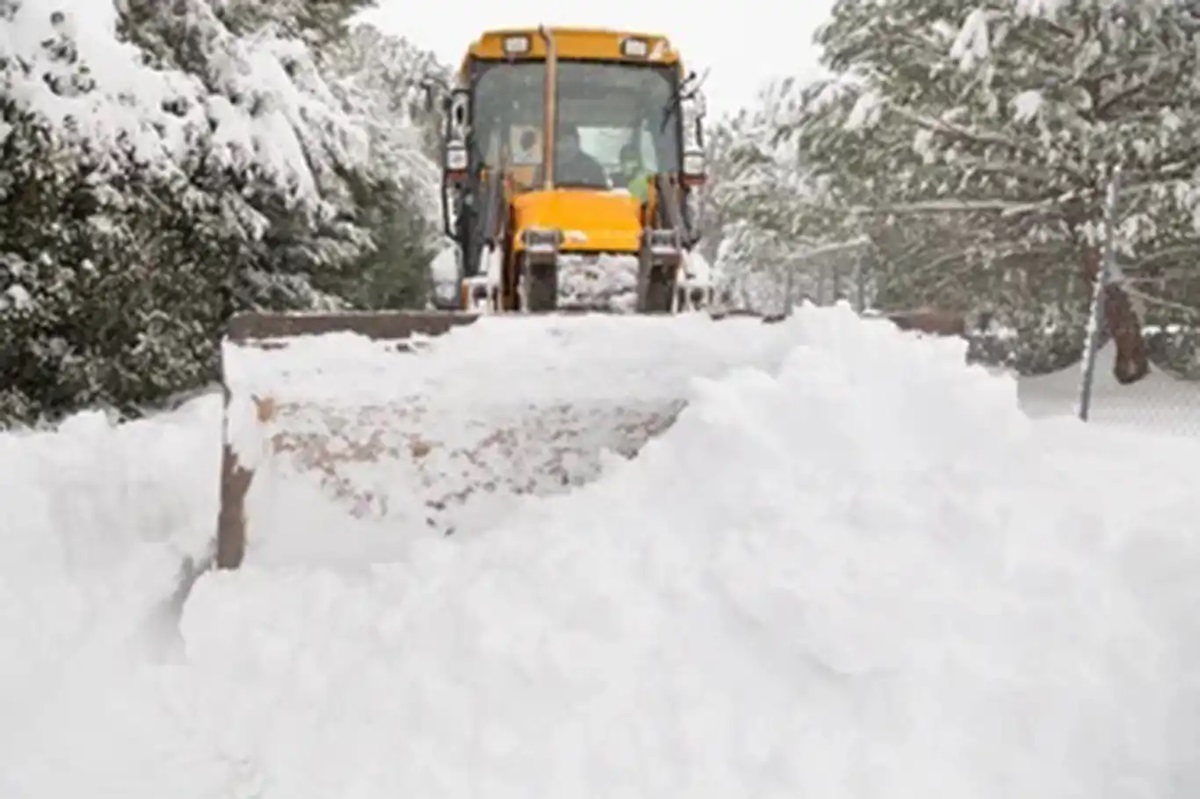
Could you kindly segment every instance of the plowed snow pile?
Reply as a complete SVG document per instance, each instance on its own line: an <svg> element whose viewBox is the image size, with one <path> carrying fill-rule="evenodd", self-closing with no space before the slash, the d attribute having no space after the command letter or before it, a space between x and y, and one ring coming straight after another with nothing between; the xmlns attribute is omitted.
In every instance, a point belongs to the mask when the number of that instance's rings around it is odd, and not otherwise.
<svg viewBox="0 0 1200 799"><path fill-rule="evenodd" d="M231 394L230 438L241 462L255 469L247 496L247 559L257 564L389 559L415 535L452 530L463 536L490 529L528 494L560 493L595 479L612 453L631 454L671 423L688 398L695 377L720 377L739 365L775 371L796 342L794 327L741 317L717 321L699 313L677 317L598 315L488 317L400 351L396 342L347 333L293 338L284 346L227 346L223 356ZM367 523L385 514L384 526ZM344 523L351 512L361 523Z"/></svg>
<svg viewBox="0 0 1200 799"><path fill-rule="evenodd" d="M204 396L170 416L113 428L99 412L78 415L53 432L0 434L0 796L14 799L105 794L112 789L102 781L86 792L72 781L89 778L90 758L123 770L129 766L97 736L97 705L109 691L118 702L153 703L154 699L128 692L133 657L141 657L129 644L159 637L169 626L172 600L185 559L202 557L211 531L220 448L213 434L219 421L220 399ZM137 705L111 706L117 720L137 714ZM47 784L36 770L47 766L61 772Z"/></svg>
<svg viewBox="0 0 1200 799"><path fill-rule="evenodd" d="M746 370L701 383L674 427L631 462L612 465L597 483L529 505L484 535L417 539L402 561L353 569L259 567L203 577L185 607L181 627L185 650L177 663L111 658L76 673L0 751L0 795L17 799L83 796L303 799L398 797L1044 797L1193 797L1200 785L1193 744L1197 733L1197 548L1189 529L1200 510L1200 497L1177 470L1200 454L1194 445L1023 417L1013 384L964 367L957 342L918 340L840 309L806 310L790 323L799 343L776 373Z"/></svg>

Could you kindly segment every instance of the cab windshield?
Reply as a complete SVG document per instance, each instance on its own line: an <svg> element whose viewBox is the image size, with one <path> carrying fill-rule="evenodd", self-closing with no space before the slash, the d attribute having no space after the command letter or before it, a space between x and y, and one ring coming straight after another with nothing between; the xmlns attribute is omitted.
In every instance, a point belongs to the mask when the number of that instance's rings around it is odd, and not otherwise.
<svg viewBox="0 0 1200 799"><path fill-rule="evenodd" d="M632 171L650 173L679 171L679 148L675 76L673 68L653 65L559 60L558 75L555 184L561 186L620 186ZM473 162L486 168L523 167L540 183L543 146L545 63L531 62L481 62L477 65L472 116Z"/></svg>

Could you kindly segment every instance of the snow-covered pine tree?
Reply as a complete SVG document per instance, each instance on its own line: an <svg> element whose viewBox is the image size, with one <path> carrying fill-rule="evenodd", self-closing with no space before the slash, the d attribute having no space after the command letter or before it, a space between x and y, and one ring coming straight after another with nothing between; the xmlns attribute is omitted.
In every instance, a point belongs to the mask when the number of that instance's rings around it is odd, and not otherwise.
<svg viewBox="0 0 1200 799"><path fill-rule="evenodd" d="M104 24L103 7L90 6L81 20L61 12L10 3L0 10L0 23L8 28L0 64L3 71L0 179L0 339L0 420L55 415L90 403L119 404L129 397L156 397L212 366L210 335L218 323L221 303L201 265L207 252L218 263L227 240L218 234L202 241L181 264L182 251L168 244L182 232L198 230L204 201L192 195L138 101L135 72L125 71L131 51L115 42L90 40L75 34L79 24ZM114 103L101 99L105 79L115 79ZM97 64L116 66L120 74L105 73Z"/></svg>
<svg viewBox="0 0 1200 799"><path fill-rule="evenodd" d="M272 0L268 3L261 0L221 0L212 6L218 17L230 30L239 35L269 29L282 37L301 40L315 50L343 40L354 17L361 12L374 6L376 0Z"/></svg>
<svg viewBox="0 0 1200 799"><path fill-rule="evenodd" d="M291 4L236 3L225 0L181 0L166 7L148 0L60 0L51 9L40 3L0 0L0 226L0 422L54 417L86 405L111 405L129 412L212 378L221 325L233 309L251 307L298 308L347 301L319 290L336 276L347 286L366 254L379 250L374 226L397 215L420 227L412 208L364 201L360 186L400 187L407 173L376 158L362 109L334 90L320 57L345 34L345 22L359 3Z"/></svg>
<svg viewBox="0 0 1200 799"><path fill-rule="evenodd" d="M306 3L197 0L182 0L165 9L152 0L127 0L119 30L148 54L157 68L182 71L201 84L200 104L214 131L197 144L203 166L237 176L227 197L247 235L248 247L231 278L234 301L240 307L298 308L341 304L339 298L313 288L322 276L339 274L371 245L369 234L354 222L356 202L351 186L372 172L367 136L341 102L323 73L322 53L348 35L348 21L363 3L352 2ZM226 192L228 185L206 185L206 190Z"/></svg>
<svg viewBox="0 0 1200 799"><path fill-rule="evenodd" d="M1080 278L1067 292L1074 317L1079 318L1086 287L1099 265L1105 184L1120 164L1128 182L1119 247L1130 268L1159 252L1184 246L1195 254L1191 212L1196 199L1188 184L1200 158L1194 144L1198 130L1197 21L1188 4L1084 0L1068 3L949 0L839 0L817 41L825 47L824 62L838 77L810 91L796 129L805 157L848 202L860 203L894 219L916 213L964 215L962 256L974 280L994 284L996 271L1011 280L1041 278L1047 270L1063 272L1050 283L1070 285L1069 270ZM1138 321L1126 293L1115 285L1105 294L1109 329L1118 344L1117 379L1131 383L1145 375L1148 363ZM1046 314L1045 303L1033 303L1035 313Z"/></svg>
<svg viewBox="0 0 1200 799"><path fill-rule="evenodd" d="M830 213L830 201L798 156L795 144L776 135L780 124L794 114L798 88L789 80L766 85L753 106L717 123L709 134L710 179L701 208L712 261L720 276L720 292L734 305L776 312L804 300L828 302L841 297L865 302L867 293L861 276L865 253L862 236L854 220L841 213Z"/></svg>
<svg viewBox="0 0 1200 799"><path fill-rule="evenodd" d="M441 118L437 109L427 109L423 82L430 75L447 81L449 71L430 53L403 38L386 34L366 24L355 26L352 32L326 51L324 70L334 91L353 120L367 132L374 178L352 183L358 212L356 222L371 232L372 243L341 276L321 284L358 307L371 308L423 305L429 290L428 264L441 244L439 192L441 172L438 166Z"/></svg>

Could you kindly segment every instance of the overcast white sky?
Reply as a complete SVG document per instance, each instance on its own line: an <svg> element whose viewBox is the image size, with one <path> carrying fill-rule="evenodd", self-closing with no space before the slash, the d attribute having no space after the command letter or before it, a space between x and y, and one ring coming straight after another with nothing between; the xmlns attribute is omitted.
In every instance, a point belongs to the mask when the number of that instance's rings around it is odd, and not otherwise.
<svg viewBox="0 0 1200 799"><path fill-rule="evenodd" d="M750 101L761 84L774 76L814 76L818 56L810 41L815 28L825 20L834 0L737 0L719 3L701 0L447 0L425 3L418 0L379 0L379 7L365 17L384 30L405 36L415 43L436 53L442 61L457 66L468 45L485 29L530 26L539 24L607 27L666 34L678 46L687 65L698 72L711 68L704 90L708 100L710 116L715 117Z"/></svg>

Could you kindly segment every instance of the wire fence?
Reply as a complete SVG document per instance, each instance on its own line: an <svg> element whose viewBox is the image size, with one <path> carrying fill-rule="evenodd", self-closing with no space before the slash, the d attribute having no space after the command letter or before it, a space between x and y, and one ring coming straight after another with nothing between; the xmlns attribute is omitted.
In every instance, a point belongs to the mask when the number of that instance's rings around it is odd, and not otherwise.
<svg viewBox="0 0 1200 799"><path fill-rule="evenodd" d="M1105 212L1106 225L1104 256L1094 284L1075 407L1076 414L1084 421L1134 426L1177 435L1200 436L1200 307L1172 298L1180 283L1165 274L1152 277L1126 274L1117 261L1115 238L1120 212L1121 176L1119 170L1109 182ZM1140 346L1144 345L1150 365L1149 373L1134 381L1117 380L1117 375L1128 370L1127 364L1118 362L1120 348L1109 332L1114 290L1123 294L1141 325Z"/></svg>

